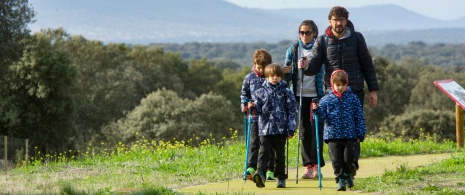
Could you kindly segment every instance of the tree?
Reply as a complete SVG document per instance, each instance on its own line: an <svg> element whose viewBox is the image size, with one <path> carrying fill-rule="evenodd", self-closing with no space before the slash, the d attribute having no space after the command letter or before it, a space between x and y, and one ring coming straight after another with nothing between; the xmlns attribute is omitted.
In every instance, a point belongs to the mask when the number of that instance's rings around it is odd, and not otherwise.
<svg viewBox="0 0 465 195"><path fill-rule="evenodd" d="M7 127L9 134L16 137L27 138L31 139L31 145L37 146L40 151L61 151L73 148L72 138L75 134L74 127L76 106L74 97L76 80L76 70L65 52L53 46L50 39L42 33L38 33L29 40L21 58L10 66L10 73L7 80L8 86L8 93L5 95L9 101L9 106L10 110L14 110L15 116L10 120L3 121L2 126Z"/></svg>
<svg viewBox="0 0 465 195"><path fill-rule="evenodd" d="M192 91L195 95L196 98L203 94L213 91L217 83L223 80L222 74L218 67L212 66L208 63L206 59L200 60L191 60L191 65L189 66L187 79L185 81L186 88Z"/></svg>
<svg viewBox="0 0 465 195"><path fill-rule="evenodd" d="M21 41L30 35L30 31L27 27L28 23L33 23L34 21L35 14L33 10L28 4L28 0L1 0L0 5L0 70L3 74L10 63L19 59L24 48L24 42Z"/></svg>

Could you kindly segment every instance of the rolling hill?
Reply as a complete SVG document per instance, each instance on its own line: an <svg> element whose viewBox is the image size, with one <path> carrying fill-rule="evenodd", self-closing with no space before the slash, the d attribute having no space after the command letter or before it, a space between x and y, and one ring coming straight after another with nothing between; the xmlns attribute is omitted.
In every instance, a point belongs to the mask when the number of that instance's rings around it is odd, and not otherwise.
<svg viewBox="0 0 465 195"><path fill-rule="evenodd" d="M89 39L98 40L108 43L124 42L131 44L168 43L203 42L275 42L295 39L298 24L305 19L314 19L321 30L327 27L327 16L329 9L325 8L307 9L292 9L270 10L243 8L222 0L140 0L136 1L124 0L81 0L77 1L69 0L29 0L37 14L36 16L37 22L29 26L34 33L42 29L63 27L65 31L73 35L81 35ZM365 34L368 43L372 46L381 46L387 43L402 43L417 40L421 40L427 43L457 43L456 37L465 34L465 18L449 21L439 20L420 15L398 6L392 5L378 5L355 8L349 8L350 18L354 23L357 30ZM426 32L428 36L423 36Z"/></svg>

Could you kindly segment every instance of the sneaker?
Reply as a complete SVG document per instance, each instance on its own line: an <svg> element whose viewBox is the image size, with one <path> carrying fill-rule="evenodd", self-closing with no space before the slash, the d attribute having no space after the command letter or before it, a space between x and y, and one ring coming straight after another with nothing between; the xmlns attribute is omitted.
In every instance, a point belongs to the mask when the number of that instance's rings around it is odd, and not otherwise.
<svg viewBox="0 0 465 195"><path fill-rule="evenodd" d="M286 186L286 180L278 180L277 183L277 188L285 188Z"/></svg>
<svg viewBox="0 0 465 195"><path fill-rule="evenodd" d="M258 172L254 174L252 179L255 184L256 182L256 186L260 188L266 187L265 186L265 178L263 174L263 173Z"/></svg>
<svg viewBox="0 0 465 195"><path fill-rule="evenodd" d="M313 174L313 167L310 165L309 164L306 168L306 169L303 174L301 178L304 179L311 179L311 175Z"/></svg>
<svg viewBox="0 0 465 195"><path fill-rule="evenodd" d="M346 180L347 186L347 187L351 188L354 187L354 183L352 179L348 179Z"/></svg>
<svg viewBox="0 0 465 195"><path fill-rule="evenodd" d="M346 180L341 178L340 178L338 182L337 189L337 191L346 191Z"/></svg>
<svg viewBox="0 0 465 195"><path fill-rule="evenodd" d="M255 173L255 169L251 167L250 167L248 168L247 169L246 179L248 180L251 180L254 173Z"/></svg>
<svg viewBox="0 0 465 195"><path fill-rule="evenodd" d="M266 176L267 176L267 180L276 180L276 178L274 176L274 172L270 171L267 171Z"/></svg>
<svg viewBox="0 0 465 195"><path fill-rule="evenodd" d="M318 178L318 165L314 165L312 168L312 174L310 174L310 178ZM322 173L320 173L321 178L323 178Z"/></svg>

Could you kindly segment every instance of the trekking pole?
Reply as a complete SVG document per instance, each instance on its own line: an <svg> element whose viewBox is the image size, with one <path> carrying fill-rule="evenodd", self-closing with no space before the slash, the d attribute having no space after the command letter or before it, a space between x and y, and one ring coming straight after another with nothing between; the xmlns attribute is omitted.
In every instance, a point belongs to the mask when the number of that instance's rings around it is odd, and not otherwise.
<svg viewBox="0 0 465 195"><path fill-rule="evenodd" d="M296 128L298 127L299 129L298 137L297 154L297 159L296 180L296 184L298 184L298 172L299 166L300 148L300 135L301 129L300 129L302 117L301 118L302 112L301 114L302 108L302 95L303 77L303 68L299 68L300 80L300 90L299 105L299 109L298 114L299 112L298 126L296 126ZM302 57L302 59L305 59L307 57Z"/></svg>
<svg viewBox="0 0 465 195"><path fill-rule="evenodd" d="M244 177L244 183L246 183L247 171L248 163L249 149L250 137L251 129L252 113L250 108L248 108L248 115L249 115L247 128L247 132L245 136L246 136L246 156L245 160Z"/></svg>
<svg viewBox="0 0 465 195"><path fill-rule="evenodd" d="M288 156L289 150L289 139L286 139L286 145L287 143L286 150L286 178L288 177L289 161L289 156L288 158L289 154Z"/></svg>
<svg viewBox="0 0 465 195"><path fill-rule="evenodd" d="M320 154L319 133L318 118L317 114L314 114L314 118L316 130L316 142L317 154L318 172L319 186L321 192L322 186L321 170L320 163ZM314 98L313 101L313 103L318 104L318 98ZM313 109L312 107L311 109Z"/></svg>

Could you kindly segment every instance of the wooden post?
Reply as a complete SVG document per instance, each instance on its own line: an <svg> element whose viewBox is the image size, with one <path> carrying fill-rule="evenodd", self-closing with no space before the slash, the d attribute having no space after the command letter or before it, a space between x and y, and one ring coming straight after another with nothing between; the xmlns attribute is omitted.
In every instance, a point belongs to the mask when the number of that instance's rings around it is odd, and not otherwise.
<svg viewBox="0 0 465 195"><path fill-rule="evenodd" d="M4 136L4 160L5 166L8 161L8 158L7 160L8 152L8 141L7 136Z"/></svg>
<svg viewBox="0 0 465 195"><path fill-rule="evenodd" d="M456 144L457 148L463 148L464 146L464 110L459 106L461 105L456 104Z"/></svg>
<svg viewBox="0 0 465 195"><path fill-rule="evenodd" d="M26 139L25 142L25 161L27 164L28 160L28 151L29 153L28 148L29 143L28 145L29 139Z"/></svg>

